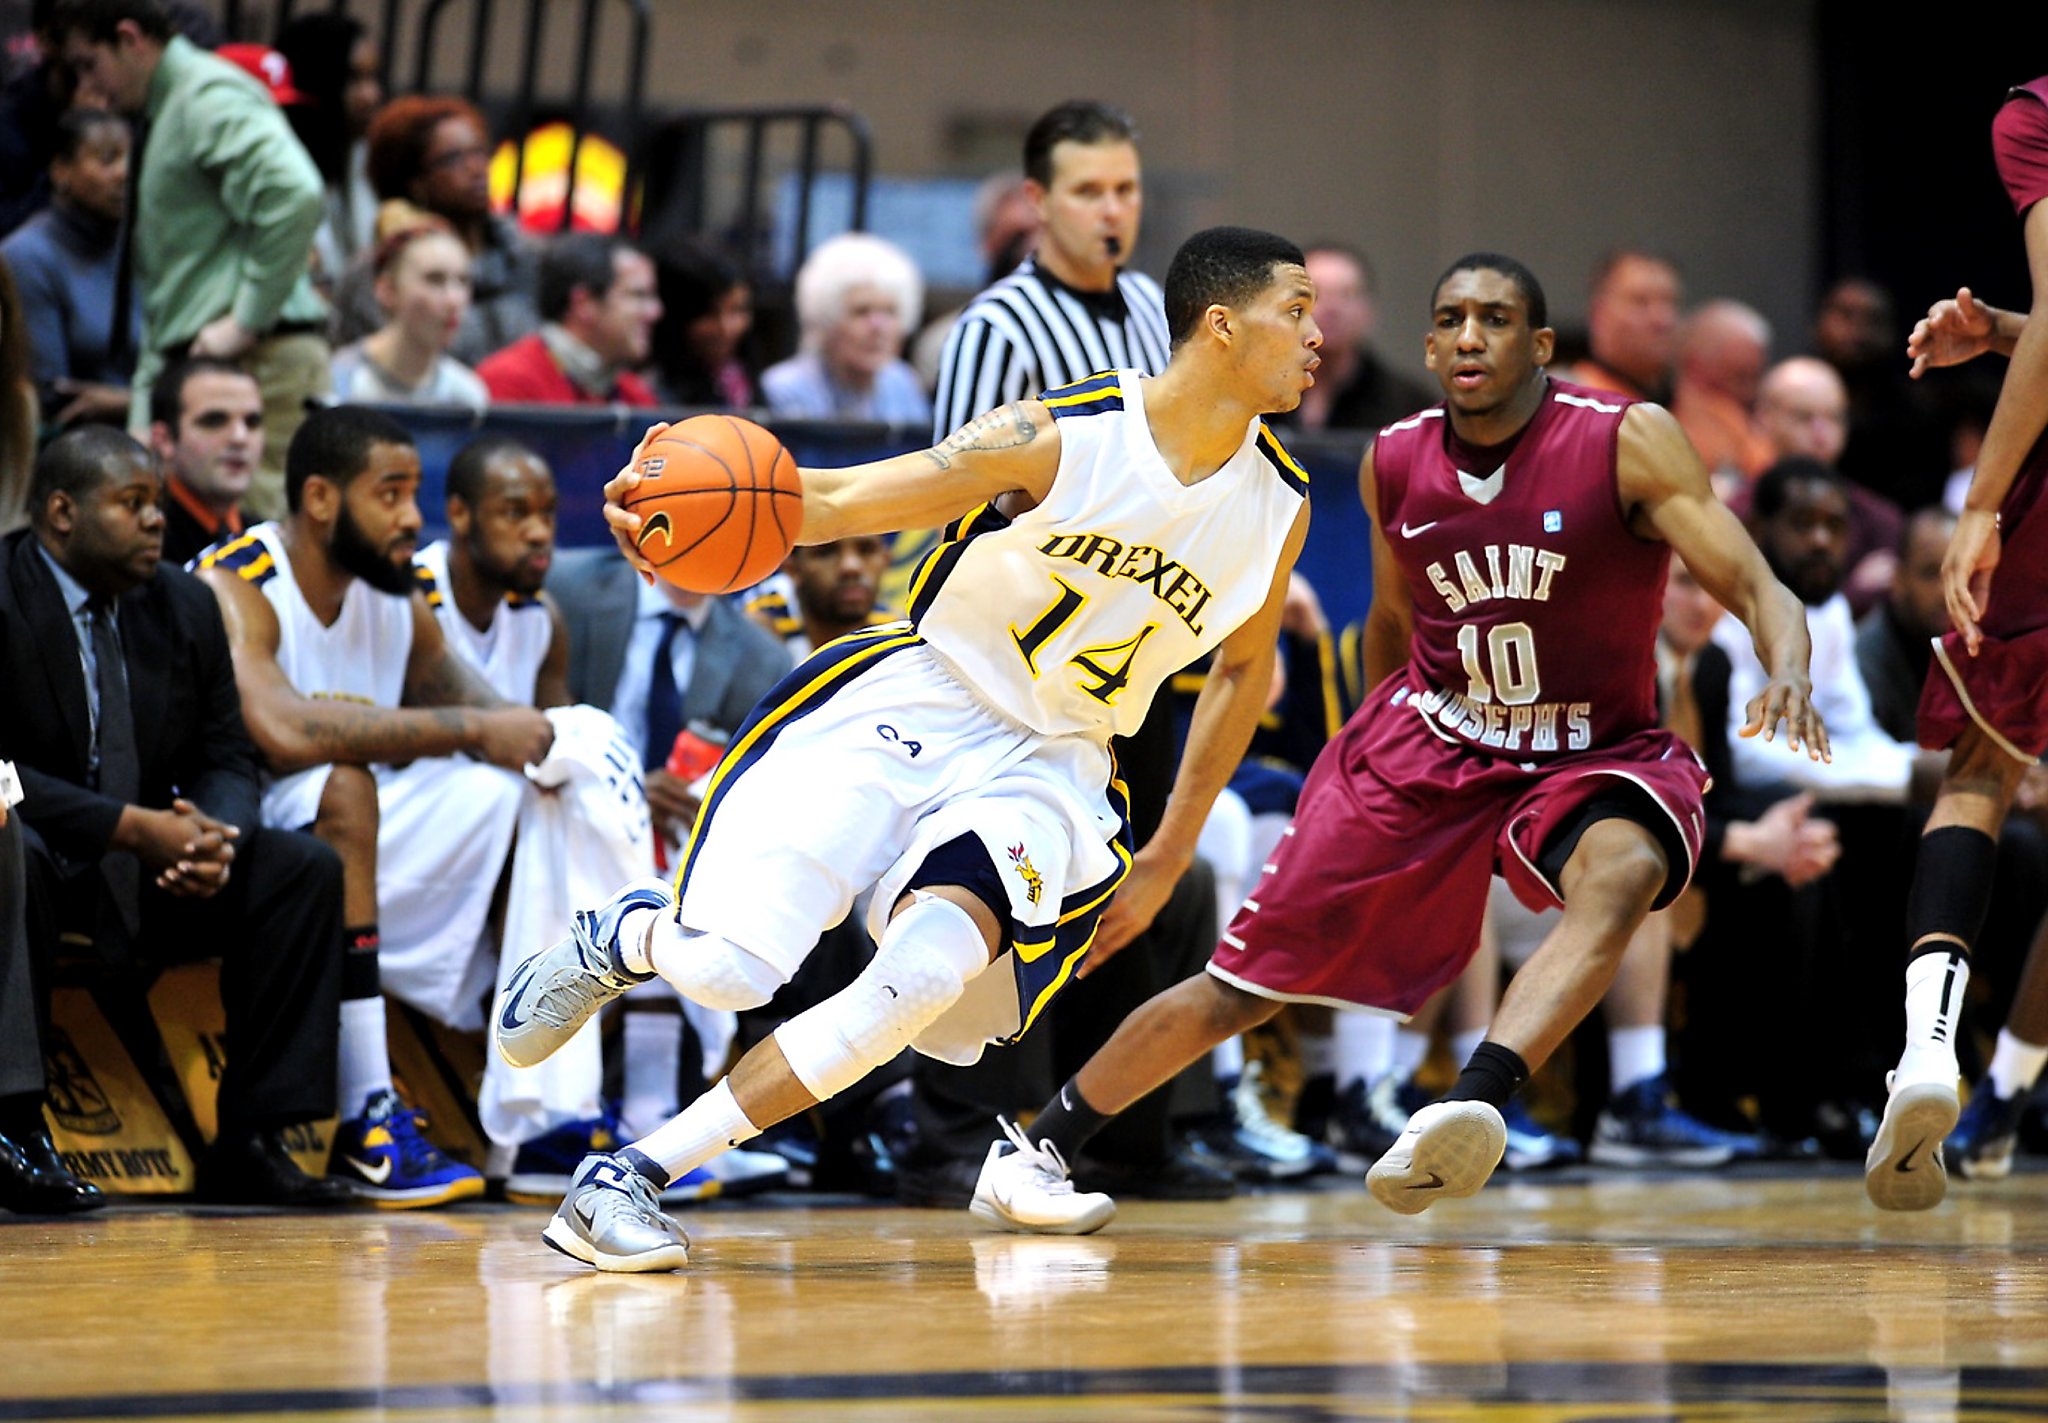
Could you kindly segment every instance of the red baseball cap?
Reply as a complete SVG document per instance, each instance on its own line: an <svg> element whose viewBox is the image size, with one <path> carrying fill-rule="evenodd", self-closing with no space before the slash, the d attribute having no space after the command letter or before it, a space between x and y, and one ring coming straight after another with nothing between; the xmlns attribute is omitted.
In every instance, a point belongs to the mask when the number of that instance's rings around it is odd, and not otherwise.
<svg viewBox="0 0 2048 1423"><path fill-rule="evenodd" d="M236 64L264 84L274 101L281 106L313 102L308 96L295 88L290 63L282 53L269 46L255 43L230 43L219 46L215 51L217 55Z"/></svg>

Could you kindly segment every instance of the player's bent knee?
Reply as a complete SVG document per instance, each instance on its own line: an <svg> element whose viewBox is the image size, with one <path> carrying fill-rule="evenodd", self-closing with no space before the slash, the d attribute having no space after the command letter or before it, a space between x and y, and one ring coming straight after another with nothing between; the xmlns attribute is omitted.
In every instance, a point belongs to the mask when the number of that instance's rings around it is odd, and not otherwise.
<svg viewBox="0 0 2048 1423"><path fill-rule="evenodd" d="M1234 1036L1254 1028L1275 1016L1283 1005L1280 1001L1249 992L1203 971L1188 981L1201 996L1200 1000L1212 1034L1219 1039Z"/></svg>
<svg viewBox="0 0 2048 1423"><path fill-rule="evenodd" d="M337 764L330 767L323 786L314 824L314 833L328 845L362 847L374 852L380 824L380 813L376 779L368 768L351 764Z"/></svg>
<svg viewBox="0 0 2048 1423"><path fill-rule="evenodd" d="M778 968L720 935L685 930L677 953L660 955L663 978L685 997L702 1006L716 1010L738 1012L765 1006L787 980Z"/></svg>
<svg viewBox="0 0 2048 1423"><path fill-rule="evenodd" d="M965 909L944 899L920 892L915 903L895 916L875 956L850 986L778 1027L773 1036L793 1074L820 1102L836 1095L894 1057L960 997L968 981L988 965L980 929Z"/></svg>

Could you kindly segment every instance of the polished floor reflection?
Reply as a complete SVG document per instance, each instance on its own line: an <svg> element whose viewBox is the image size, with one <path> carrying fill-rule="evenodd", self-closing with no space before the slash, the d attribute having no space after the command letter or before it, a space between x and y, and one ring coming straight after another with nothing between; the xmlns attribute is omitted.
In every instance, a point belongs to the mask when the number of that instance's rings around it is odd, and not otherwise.
<svg viewBox="0 0 2048 1423"><path fill-rule="evenodd" d="M1980 1420L2048 1417L2048 1177L1957 1189L1937 1213L1886 1217L1868 1206L1853 1174L1820 1177L1512 1184L1411 1220L1391 1216L1354 1189L1261 1195L1220 1206L1130 1206L1106 1234L1078 1240L987 1235L963 1214L783 1202L691 1212L693 1266L679 1276L599 1277L539 1246L542 1212L497 1206L402 1216L296 1217L123 1207L93 1222L0 1224L0 1419L201 1417L797 1419L1531 1419Z"/></svg>

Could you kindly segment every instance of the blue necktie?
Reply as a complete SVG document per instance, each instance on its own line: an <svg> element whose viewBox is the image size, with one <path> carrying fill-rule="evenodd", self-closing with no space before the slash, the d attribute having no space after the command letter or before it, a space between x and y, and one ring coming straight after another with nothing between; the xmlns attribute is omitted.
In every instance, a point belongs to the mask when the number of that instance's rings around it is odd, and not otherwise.
<svg viewBox="0 0 2048 1423"><path fill-rule="evenodd" d="M665 765L676 737L682 727L682 697L674 676L673 649L678 634L688 630L683 613L671 611L660 614L665 625L654 652L646 708L643 765L646 770L660 769Z"/></svg>

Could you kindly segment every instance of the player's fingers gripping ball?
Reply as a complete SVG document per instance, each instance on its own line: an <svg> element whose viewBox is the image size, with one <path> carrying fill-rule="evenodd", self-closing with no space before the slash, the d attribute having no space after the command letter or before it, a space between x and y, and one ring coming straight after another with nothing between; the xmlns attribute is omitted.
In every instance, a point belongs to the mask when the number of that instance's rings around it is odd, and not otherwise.
<svg viewBox="0 0 2048 1423"><path fill-rule="evenodd" d="M635 467L642 480L620 503L643 520L635 538L639 552L663 578L691 592L718 594L747 588L772 572L788 554L801 528L802 493L796 463L771 433L749 420L707 413L675 424L642 446Z"/></svg>

